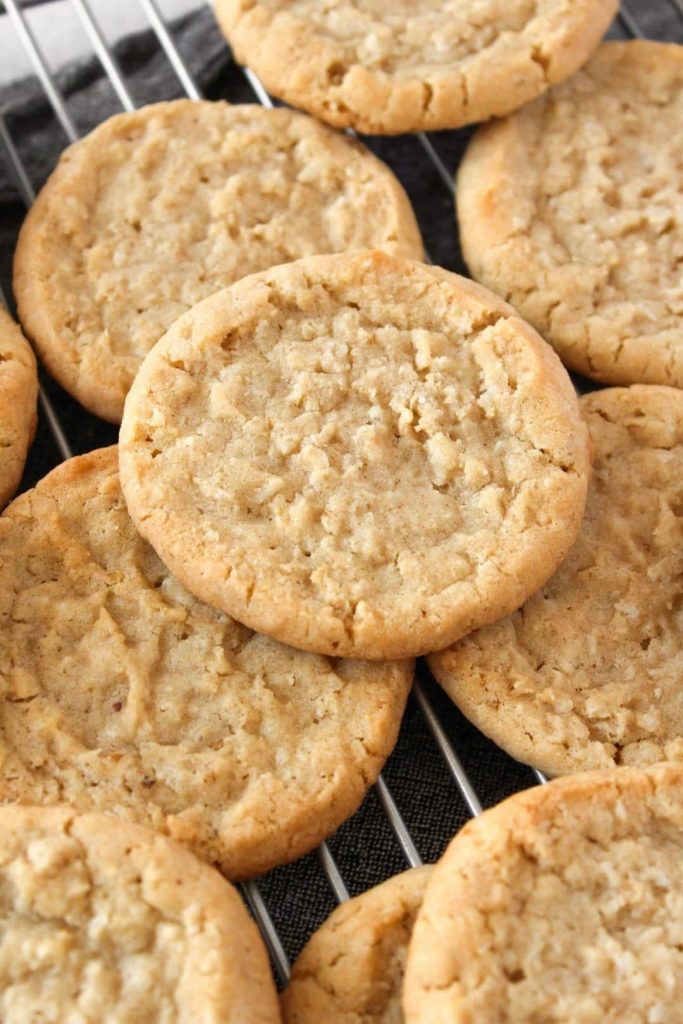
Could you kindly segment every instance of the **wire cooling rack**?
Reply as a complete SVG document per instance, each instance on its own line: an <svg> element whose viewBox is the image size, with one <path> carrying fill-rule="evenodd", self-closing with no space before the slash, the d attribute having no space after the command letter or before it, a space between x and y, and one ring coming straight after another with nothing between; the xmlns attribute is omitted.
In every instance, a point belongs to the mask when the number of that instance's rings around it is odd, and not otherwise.
<svg viewBox="0 0 683 1024"><path fill-rule="evenodd" d="M542 774L515 763L481 736L452 707L421 666L398 745L376 785L357 814L312 855L241 887L266 942L280 983L286 983L292 957L336 903L399 870L436 858L460 826L487 805L515 791L545 780ZM41 383L39 440L52 453L42 459L41 472L78 452L113 442L113 430L76 409L72 400L45 377ZM391 165L400 145L404 166L407 146L414 148L408 157L416 175L427 175L432 202L451 205L454 192L454 170L468 133L419 134L399 140L365 140ZM78 128L19 0L0 0L8 20L46 97L67 145L79 138ZM653 0L638 7L633 1L623 4L610 34L616 38L655 37L680 41L683 30L683 0ZM122 110L133 111L136 106L131 90L89 0L69 0ZM181 93L195 100L203 96L157 0L137 0L157 42L177 79ZM10 172L27 207L35 200L35 189L17 144L0 110L0 141ZM242 73L255 101L269 108L274 103L255 74L246 67ZM438 260L466 272L458 255ZM440 229L454 235L453 217L450 213ZM441 258L438 241L431 254ZM651 16L655 7L657 16L653 29ZM226 98L244 101L243 94Z"/></svg>

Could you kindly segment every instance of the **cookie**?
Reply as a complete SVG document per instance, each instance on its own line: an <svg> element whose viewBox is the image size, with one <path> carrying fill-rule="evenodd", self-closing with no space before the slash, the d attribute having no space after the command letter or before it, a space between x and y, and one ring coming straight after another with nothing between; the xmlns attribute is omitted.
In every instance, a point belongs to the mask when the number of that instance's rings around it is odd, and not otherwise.
<svg viewBox="0 0 683 1024"><path fill-rule="evenodd" d="M293 646L333 656L398 659L433 650L519 606L554 570L575 539L584 505L588 471L587 435L569 379L551 349L498 298L448 271L374 253L315 257L246 278L198 306L178 321L146 359L128 399L121 432L121 481L132 518L169 568L191 592L253 628Z"/></svg>
<svg viewBox="0 0 683 1024"><path fill-rule="evenodd" d="M239 61L250 65L272 93L333 125L381 134L452 128L508 113L542 93L548 86L572 74L590 55L617 11L617 0L515 0L511 4L492 0L422 0L419 4L396 0L350 0L341 4L310 0L217 0L215 14Z"/></svg>
<svg viewBox="0 0 683 1024"><path fill-rule="evenodd" d="M182 100L158 104L112 117L66 151L24 222L16 251L14 285L21 321L52 375L89 410L113 422L120 422L125 397L142 359L172 322L198 301L247 274L311 254L375 247L419 260L423 254L419 230L406 195L391 171L355 140L335 134L309 118L288 110L264 110L257 106Z"/></svg>
<svg viewBox="0 0 683 1024"><path fill-rule="evenodd" d="M20 482L28 449L33 439L36 430L38 385L35 359L31 349L18 327L0 305L0 510L14 494Z"/></svg>
<svg viewBox="0 0 683 1024"><path fill-rule="evenodd" d="M0 519L0 800L27 803L67 803L81 811L104 811L168 833L235 879L254 875L306 853L356 810L394 744L413 675L411 663L366 664L301 654L255 634L190 596L173 578L133 527L120 491L115 447L70 460L13 503Z"/></svg>
<svg viewBox="0 0 683 1024"><path fill-rule="evenodd" d="M289 984L282 997L283 1024L378 1024L398 1024L402 1021L401 996L405 959L412 930L431 871L431 867L421 867L404 872L338 907L311 938L296 961Z"/></svg>
<svg viewBox="0 0 683 1024"><path fill-rule="evenodd" d="M592 437L594 464L584 521L576 544L555 575L514 614L429 658L431 671L469 719L515 757L554 775L621 764L641 765L664 760L683 760L683 713L680 697L683 675L683 391L651 385L635 385L627 389L606 389L581 398L581 407Z"/></svg>
<svg viewBox="0 0 683 1024"><path fill-rule="evenodd" d="M35 1021L128 1024L139 1022L201 1021L210 1024L280 1024L277 999L262 941L235 889L215 872L177 844L144 828L96 814L79 814L68 808L0 807L0 880L3 896L2 928L0 934L0 1016L5 1024L24 1024Z"/></svg>
<svg viewBox="0 0 683 1024"><path fill-rule="evenodd" d="M457 207L463 253L473 276L508 300L555 347L566 366L607 384L628 384L638 382L683 386L683 286L679 267L683 256L683 138L680 128L683 117L683 46L645 41L605 44L578 75L504 121L482 128L468 147L457 178Z"/></svg>
<svg viewBox="0 0 683 1024"><path fill-rule="evenodd" d="M683 950L681 940L683 905L683 765L662 764L645 769L623 768L574 776L517 794L470 823L455 838L431 875L413 933L406 964L404 1005L406 1024L541 1024L596 1024L603 1021L674 1024L679 1019L683 996Z"/></svg>

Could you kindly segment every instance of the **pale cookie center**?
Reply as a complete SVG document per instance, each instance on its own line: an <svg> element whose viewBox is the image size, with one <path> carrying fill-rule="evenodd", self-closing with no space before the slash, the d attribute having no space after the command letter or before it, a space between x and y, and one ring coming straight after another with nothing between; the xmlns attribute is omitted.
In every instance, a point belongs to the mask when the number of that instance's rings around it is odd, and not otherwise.
<svg viewBox="0 0 683 1024"><path fill-rule="evenodd" d="M354 3L312 2L308 0L296 0L286 6L286 13L312 26L323 38L337 43L350 64L359 62L368 67L400 74L411 74L431 65L447 67L492 45L501 34L521 32L537 13L538 4L529 0L470 0L464 3L460 0L420 0L419 4L412 0L364 0ZM349 68L342 63L331 70L331 80L335 85ZM263 6L277 11L283 5L277 0L265 0Z"/></svg>
<svg viewBox="0 0 683 1024"><path fill-rule="evenodd" d="M21 1024L41 1018L47 1006L62 1019L97 1019L105 1006L111 1023L162 1019L156 1015L165 1007L163 1020L177 1021L174 1005L187 954L186 934L180 922L170 921L143 899L140 886L129 877L119 885L96 885L79 843L67 835L52 838L36 837L27 842L26 851L10 860L8 850L3 851L0 895L0 1015L7 1024Z"/></svg>
<svg viewBox="0 0 683 1024"><path fill-rule="evenodd" d="M596 314L618 334L647 335L679 328L683 296L680 271L680 247L677 212L683 201L681 182L681 155L674 141L680 134L682 106L672 95L664 97L648 97L648 83L624 82L617 68L615 88L599 78L595 92L585 90L572 95L572 85L558 89L538 127L534 174L537 178L536 211L531 227L531 238L537 251L544 254L544 267L583 268L582 290L591 295ZM569 295L558 310L548 310L548 328L559 328L564 322L575 333ZM590 323L586 328L590 340Z"/></svg>
<svg viewBox="0 0 683 1024"><path fill-rule="evenodd" d="M489 916L490 939L502 965L493 967L494 981L502 986L495 1004L499 1012L503 1001L506 1021L592 1023L605 1019L626 1019L647 1024L672 1020L671 1013L683 1001L683 963L681 921L683 914L683 876L680 835L664 826L652 828L652 834L615 841L605 848L583 837L565 841L572 857L521 883L521 903L514 915L514 923L504 923L498 914ZM466 1000L484 1012L486 1000L473 993Z"/></svg>

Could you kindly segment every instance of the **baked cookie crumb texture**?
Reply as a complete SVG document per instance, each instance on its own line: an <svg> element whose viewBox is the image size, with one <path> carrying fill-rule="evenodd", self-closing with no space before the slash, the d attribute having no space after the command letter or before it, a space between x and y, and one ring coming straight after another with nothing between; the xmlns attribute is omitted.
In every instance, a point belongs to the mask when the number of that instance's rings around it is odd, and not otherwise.
<svg viewBox="0 0 683 1024"><path fill-rule="evenodd" d="M534 103L501 122L482 128L470 145L458 172L457 203L463 254L474 277L503 296L556 348L566 366L609 384L651 383L683 386L683 131L683 46L640 40L605 44L575 77L555 88Z"/></svg>
<svg viewBox="0 0 683 1024"><path fill-rule="evenodd" d="M14 494L20 482L28 449L32 441L36 429L38 384L35 358L28 343L10 316L0 306L0 511Z"/></svg>
<svg viewBox="0 0 683 1024"><path fill-rule="evenodd" d="M621 764L642 765L664 760L683 761L683 713L680 696L683 674L683 390L636 384L629 389L605 389L582 397L581 406L593 442L594 464L583 524L577 542L557 572L518 612L429 658L431 670L463 712L481 729L515 757L554 775Z"/></svg>
<svg viewBox="0 0 683 1024"><path fill-rule="evenodd" d="M406 1024L594 1024L608 1020L634 1024L677 1024L683 1002L683 766L662 764L645 770L624 768L580 775L518 794L464 827L433 871L413 933L407 961L404 1001Z"/></svg>
<svg viewBox="0 0 683 1024"><path fill-rule="evenodd" d="M291 978L282 998L283 1024L402 1024L401 997L406 954L413 927L432 868L427 866L413 869L396 876L338 907L305 945L294 966Z"/></svg>
<svg viewBox="0 0 683 1024"><path fill-rule="evenodd" d="M21 322L50 373L90 411L112 422L120 422L125 396L143 358L173 321L197 302L247 274L307 255L373 247L420 260L423 255L421 238L409 200L392 172L359 142L335 133L304 115L288 110L265 110L253 104L232 106L223 102L180 100L156 104L112 117L66 150L24 221L15 254L14 286Z"/></svg>
<svg viewBox="0 0 683 1024"><path fill-rule="evenodd" d="M304 0L217 0L216 15L239 61L252 67L272 93L338 127L351 127L366 133L390 134L456 127L508 113L542 93L548 86L572 74L590 56L617 11L618 0L419 0L347 0L337 3Z"/></svg>
<svg viewBox="0 0 683 1024"><path fill-rule="evenodd" d="M0 799L5 802L57 804L110 813L168 833L234 879L252 876L302 855L334 831L357 808L394 745L412 679L412 663L368 663L328 659L295 651L258 635L193 598L172 576L134 529L121 494L115 447L70 460L14 502L0 519Z"/></svg>
<svg viewBox="0 0 683 1024"><path fill-rule="evenodd" d="M135 524L187 589L261 632L297 647L333 656L395 659L433 650L515 608L550 575L574 541L583 511L588 473L587 434L570 381L551 349L496 296L447 271L374 253L315 257L244 279L181 317L147 358L129 396L121 434L121 481Z"/></svg>
<svg viewBox="0 0 683 1024"><path fill-rule="evenodd" d="M12 806L0 808L0 881L2 916L0 931L0 1016L4 1024L27 1024L36 1021L124 1024L179 1024L195 1020L207 1024L279 1024L277 999L261 937L235 890L215 872L178 845L147 830L98 815L78 815L72 810Z"/></svg>

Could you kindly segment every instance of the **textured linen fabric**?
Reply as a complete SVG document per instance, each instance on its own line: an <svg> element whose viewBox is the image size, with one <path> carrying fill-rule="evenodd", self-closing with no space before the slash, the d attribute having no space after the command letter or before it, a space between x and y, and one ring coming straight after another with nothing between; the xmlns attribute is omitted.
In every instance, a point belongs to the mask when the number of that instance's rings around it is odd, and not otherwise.
<svg viewBox="0 0 683 1024"><path fill-rule="evenodd" d="M434 861L470 814L433 739L414 696L410 699L399 740L383 774L424 861ZM367 140L374 152L394 169L413 202L426 247L435 263L464 274L453 217L452 198L416 139L403 137ZM513 761L466 721L420 665L417 674L484 807L536 782L532 772ZM292 865L270 872L259 885L288 954L293 957L333 908L335 900L315 852ZM329 842L349 891L354 895L405 868L407 864L374 790L357 813ZM0 92L0 106L36 189L43 183L66 142L36 79L25 79ZM203 8L172 25L175 40L205 96L252 103L253 94L241 70L233 63L210 11ZM139 104L183 96L182 87L151 31L123 40L114 50L135 101ZM56 77L80 132L122 109L98 62L94 59L67 66ZM74 452L86 452L116 441L117 429L84 412L60 387L42 376ZM24 208L0 149L0 280L5 297L10 297L11 255ZM670 0L630 0L629 8L646 37L683 43L683 20ZM22 489L30 487L59 461L59 454L42 415L36 441L30 453ZM430 138L450 171L455 171L472 129L433 134ZM628 38L623 25L617 21L609 36ZM580 380L582 389L592 386Z"/></svg>

